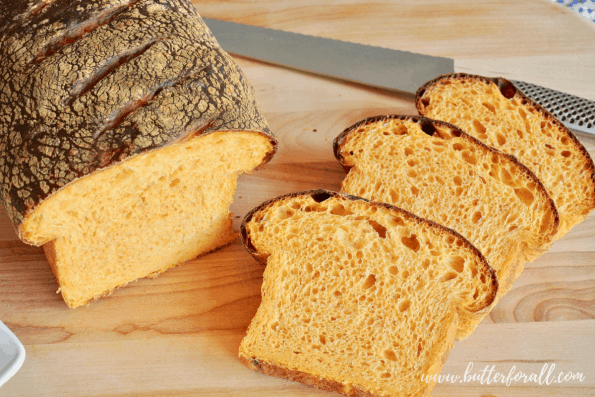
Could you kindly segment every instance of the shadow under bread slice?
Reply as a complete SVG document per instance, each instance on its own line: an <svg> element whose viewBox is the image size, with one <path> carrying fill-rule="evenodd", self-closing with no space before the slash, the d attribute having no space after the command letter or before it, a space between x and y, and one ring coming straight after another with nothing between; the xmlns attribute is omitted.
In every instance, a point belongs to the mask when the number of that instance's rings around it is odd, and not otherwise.
<svg viewBox="0 0 595 397"><path fill-rule="evenodd" d="M557 238L563 236L575 225L583 221L595 207L595 167L589 154L572 132L549 112L524 94L508 80L501 78L489 78L466 74L450 74L438 77L419 88L416 97L416 106L420 115L446 121L457 125L465 131L488 145L515 156L534 173L543 183L556 205L560 214L560 225Z"/></svg>
<svg viewBox="0 0 595 397"><path fill-rule="evenodd" d="M239 356L247 366L266 374L297 381L350 396L427 396L434 385L424 377L438 374L453 344L459 320L481 315L492 302L497 292L497 278L482 254L458 233L388 204L370 202L362 198L321 190L290 194L265 202L247 215L241 227L243 243L251 254L266 266L262 288L262 302L240 346Z"/></svg>
<svg viewBox="0 0 595 397"><path fill-rule="evenodd" d="M421 117L397 116L380 116L364 120L348 128L334 140L335 155L348 173L342 184L343 192L394 205L455 230L465 237L482 252L496 272L500 285L498 298L508 291L522 270L524 262L533 260L550 247L558 228L559 218L555 205L545 189L535 175L513 157L502 153L483 144L453 125ZM464 338L474 330L480 319L475 322L461 323L457 337Z"/></svg>

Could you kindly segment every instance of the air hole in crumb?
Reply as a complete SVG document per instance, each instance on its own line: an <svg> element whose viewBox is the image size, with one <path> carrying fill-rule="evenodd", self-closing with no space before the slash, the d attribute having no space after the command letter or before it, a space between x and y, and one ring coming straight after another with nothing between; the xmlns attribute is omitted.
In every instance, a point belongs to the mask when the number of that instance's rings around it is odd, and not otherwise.
<svg viewBox="0 0 595 397"><path fill-rule="evenodd" d="M376 278L374 274L370 274L366 279L362 285L362 288L366 290L370 288L375 285L376 281Z"/></svg>
<svg viewBox="0 0 595 397"><path fill-rule="evenodd" d="M388 272L393 275L398 275L398 268L395 266L391 266L388 268Z"/></svg>
<svg viewBox="0 0 595 397"><path fill-rule="evenodd" d="M434 125L430 122L424 122L421 124L421 128L424 133L430 136L433 136L436 131L437 131Z"/></svg>
<svg viewBox="0 0 595 397"><path fill-rule="evenodd" d="M441 276L439 281L444 282L449 281L457 277L457 275L455 272L449 271Z"/></svg>
<svg viewBox="0 0 595 397"><path fill-rule="evenodd" d="M408 129L407 126L402 124L397 127L392 131L393 135L398 135L398 136L402 135L406 135L408 133Z"/></svg>
<svg viewBox="0 0 595 397"><path fill-rule="evenodd" d="M353 213L352 211L348 210L342 205L338 205L331 210L330 213L334 215L344 216L348 215L352 215Z"/></svg>
<svg viewBox="0 0 595 397"><path fill-rule="evenodd" d="M456 271L456 272L461 273L464 269L465 259L460 256L453 256L448 259L448 260L450 267Z"/></svg>
<svg viewBox="0 0 595 397"><path fill-rule="evenodd" d="M426 107L430 105L430 98L426 97L422 98L421 102L424 107Z"/></svg>
<svg viewBox="0 0 595 397"><path fill-rule="evenodd" d="M505 136L497 132L496 137L498 145L502 146L506 143L506 139Z"/></svg>
<svg viewBox="0 0 595 397"><path fill-rule="evenodd" d="M399 311L403 312L409 309L411 304L410 300L409 299L405 299L400 302L399 303L398 307Z"/></svg>
<svg viewBox="0 0 595 397"><path fill-rule="evenodd" d="M396 203L398 200L398 196L396 192L392 189L390 189L389 192L390 197L392 201L392 203Z"/></svg>
<svg viewBox="0 0 595 397"><path fill-rule="evenodd" d="M515 193L524 205L529 206L534 202L534 196L532 192L528 189L524 187L520 187L522 188L514 189Z"/></svg>
<svg viewBox="0 0 595 397"><path fill-rule="evenodd" d="M563 157L568 158L571 154L571 152L569 151L562 151L561 154Z"/></svg>
<svg viewBox="0 0 595 397"><path fill-rule="evenodd" d="M480 211L476 211L472 216L472 222L476 224L482 217L482 213Z"/></svg>
<svg viewBox="0 0 595 397"><path fill-rule="evenodd" d="M175 179L168 185L172 188L176 186L180 183L180 179L177 178Z"/></svg>
<svg viewBox="0 0 595 397"><path fill-rule="evenodd" d="M416 196L419 194L419 189L416 187L412 185L410 189L413 195Z"/></svg>
<svg viewBox="0 0 595 397"><path fill-rule="evenodd" d="M277 217L282 220L287 219L294 215L294 211L284 206L282 206L278 208L277 213ZM305 210L308 211L309 207L306 207Z"/></svg>
<svg viewBox="0 0 595 397"><path fill-rule="evenodd" d="M544 216L542 223L540 227L540 233L544 233L549 230L554 222L554 218L551 212L548 211Z"/></svg>
<svg viewBox="0 0 595 397"><path fill-rule="evenodd" d="M453 180L455 184L455 185L460 186L462 185L462 178L459 176L455 176L453 179Z"/></svg>
<svg viewBox="0 0 595 397"><path fill-rule="evenodd" d="M477 159L476 154L466 150L462 152L462 159L470 164L474 165L477 164Z"/></svg>
<svg viewBox="0 0 595 397"><path fill-rule="evenodd" d="M324 345L326 344L326 337L324 335L320 335L319 338L320 342Z"/></svg>
<svg viewBox="0 0 595 397"><path fill-rule="evenodd" d="M482 105L485 107L491 112L495 114L496 112L496 111L495 107L491 104L483 102Z"/></svg>
<svg viewBox="0 0 595 397"><path fill-rule="evenodd" d="M411 155L415 152L412 149L407 147L407 148L404 149L404 154L407 156Z"/></svg>
<svg viewBox="0 0 595 397"><path fill-rule="evenodd" d="M512 176L508 171L508 170L504 168L500 168L499 177L500 175L500 180L504 183L509 186L514 187L516 186L515 182Z"/></svg>
<svg viewBox="0 0 595 397"><path fill-rule="evenodd" d="M420 247L420 243L415 234L413 234L409 237L402 237L401 240L404 245L415 252L419 251Z"/></svg>
<svg viewBox="0 0 595 397"><path fill-rule="evenodd" d="M394 351L389 349L387 350L385 350L383 354L386 359L392 361L397 361L398 359Z"/></svg>
<svg viewBox="0 0 595 397"><path fill-rule="evenodd" d="M506 80L502 79L498 79L497 82L498 87L500 91L505 98L510 99L514 97L516 93L516 89L512 83Z"/></svg>
<svg viewBox="0 0 595 397"><path fill-rule="evenodd" d="M315 193L311 195L312 199L317 202L319 203L323 202L332 197L332 194L322 191L321 192Z"/></svg>
<svg viewBox="0 0 595 397"><path fill-rule="evenodd" d="M391 217L388 222L389 222L389 225L393 227L400 226L405 226L405 224L402 218L398 217Z"/></svg>
<svg viewBox="0 0 595 397"><path fill-rule="evenodd" d="M280 322L276 321L271 324L271 329L275 331L277 330L279 323Z"/></svg>
<svg viewBox="0 0 595 397"><path fill-rule="evenodd" d="M480 120L474 119L472 123L475 130L479 135L486 135L486 130L485 126L479 121Z"/></svg>
<svg viewBox="0 0 595 397"><path fill-rule="evenodd" d="M383 226L377 222L372 220L369 220L368 222L378 234L381 238L386 238L387 229Z"/></svg>
<svg viewBox="0 0 595 397"><path fill-rule="evenodd" d="M452 148L457 151L459 151L463 149L464 147L464 145L460 143L457 142L452 145Z"/></svg>

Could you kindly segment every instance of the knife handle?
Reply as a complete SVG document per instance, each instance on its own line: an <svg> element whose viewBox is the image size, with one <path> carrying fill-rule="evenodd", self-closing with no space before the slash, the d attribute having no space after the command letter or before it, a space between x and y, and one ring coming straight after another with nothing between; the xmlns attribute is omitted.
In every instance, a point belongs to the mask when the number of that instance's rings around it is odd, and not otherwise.
<svg viewBox="0 0 595 397"><path fill-rule="evenodd" d="M545 108L557 118L565 124L569 129L595 137L595 102L583 98L540 86L525 82L512 80L513 83L526 95Z"/></svg>

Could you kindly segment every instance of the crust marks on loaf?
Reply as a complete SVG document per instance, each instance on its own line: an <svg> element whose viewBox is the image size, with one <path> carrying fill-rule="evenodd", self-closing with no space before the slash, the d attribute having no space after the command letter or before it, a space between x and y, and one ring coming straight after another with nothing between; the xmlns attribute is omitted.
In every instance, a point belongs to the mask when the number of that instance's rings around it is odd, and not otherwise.
<svg viewBox="0 0 595 397"><path fill-rule="evenodd" d="M104 121L100 123L101 127L94 133L94 139L97 140L106 132L117 127L128 115L141 108L146 106L152 101L164 90L174 87L184 81L197 76L205 70L211 68L211 65L207 65L197 70L190 70L175 77L167 80L157 86L138 99L133 100L111 113ZM183 134L181 139L190 135L195 137L198 131L202 132L207 128L213 125L215 119L214 118L204 123L190 129L187 133ZM160 40L156 40L147 44L141 54L148 50L150 47ZM177 139L172 142L180 142ZM133 54L131 54L131 60Z"/></svg>
<svg viewBox="0 0 595 397"><path fill-rule="evenodd" d="M100 27L108 24L114 20L117 16L136 4L142 0L130 0L122 4L102 10L97 13L87 20L78 23L68 28L60 35L53 38L40 49L36 56L31 59L30 64L31 65L41 62L64 47L80 39Z"/></svg>
<svg viewBox="0 0 595 397"><path fill-rule="evenodd" d="M45 199L79 178L133 156L191 138L199 134L224 130L230 133L248 131L268 137L273 145L260 166L267 162L275 151L276 143L254 97L254 91L231 57L221 49L189 0L133 0L101 0L92 2L56 0L25 22L18 18L33 1L7 6L8 14L0 16L5 26L0 51L0 121L0 149L1 197L17 229L26 215L32 211Z"/></svg>
<svg viewBox="0 0 595 397"><path fill-rule="evenodd" d="M152 39L141 45L108 60L102 65L98 67L96 71L90 76L84 79L79 80L74 83L73 88L70 94L65 100L65 105L70 106L77 99L89 91L104 78L114 71L115 69L137 57L141 56L155 44L164 40L165 39Z"/></svg>
<svg viewBox="0 0 595 397"><path fill-rule="evenodd" d="M33 4L23 15L21 21L25 21L32 18L33 17L39 13L50 4L56 0L42 0L38 2L36 3L38 4Z"/></svg>

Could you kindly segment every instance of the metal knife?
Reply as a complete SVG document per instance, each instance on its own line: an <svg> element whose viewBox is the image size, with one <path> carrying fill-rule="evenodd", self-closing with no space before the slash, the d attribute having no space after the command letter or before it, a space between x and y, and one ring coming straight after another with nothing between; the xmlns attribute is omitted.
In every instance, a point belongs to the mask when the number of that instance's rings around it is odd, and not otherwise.
<svg viewBox="0 0 595 397"><path fill-rule="evenodd" d="M454 59L430 56L415 53L372 46L248 25L207 18L203 18L224 50L231 53L266 62L312 73L395 91L415 92L423 83L441 74L454 73ZM579 97L525 82L511 81L528 96L547 109L571 129L595 137L595 102Z"/></svg>

